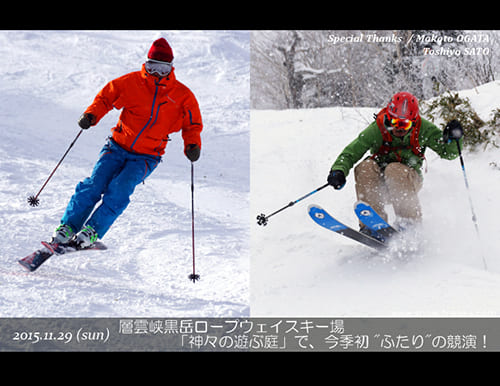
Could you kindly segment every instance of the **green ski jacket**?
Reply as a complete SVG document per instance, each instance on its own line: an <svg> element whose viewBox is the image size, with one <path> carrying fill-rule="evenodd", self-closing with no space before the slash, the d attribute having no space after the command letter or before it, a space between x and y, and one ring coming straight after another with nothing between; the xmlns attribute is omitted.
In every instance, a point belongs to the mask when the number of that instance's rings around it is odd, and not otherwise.
<svg viewBox="0 0 500 386"><path fill-rule="evenodd" d="M383 143L383 137L376 121L374 121L351 142L339 155L331 168L333 170L339 170L343 171L346 177L353 167L369 149L372 155L378 153ZM383 170L390 162L400 162L413 168L422 176L423 157L417 155L411 150L410 140L412 129L402 139L391 134L392 139L391 146L396 149L385 155L374 156L374 159ZM425 119L421 118L421 124L419 136L419 146L420 144L422 155L428 146L442 158L450 160L457 158L459 154L455 140L450 143L445 143L443 139L443 132L431 122ZM459 139L459 145L462 149L463 139Z"/></svg>

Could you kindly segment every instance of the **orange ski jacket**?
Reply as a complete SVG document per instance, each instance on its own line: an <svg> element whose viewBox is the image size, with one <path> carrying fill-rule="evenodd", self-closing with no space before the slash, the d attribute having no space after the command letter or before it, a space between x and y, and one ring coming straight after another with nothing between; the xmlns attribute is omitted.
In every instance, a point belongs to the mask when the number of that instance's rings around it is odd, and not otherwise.
<svg viewBox="0 0 500 386"><path fill-rule="evenodd" d="M201 139L200 134L203 128L202 120L198 103L193 93L183 84L175 79L174 68L167 77L161 79L147 73L143 64L141 71L132 72L109 82L97 95L91 105L84 112L92 114L96 117L95 125L113 108L122 109L117 125L112 128L112 139L126 150L137 153L161 156L165 153L165 148L169 139L169 134L182 130L182 137L184 141L184 153L188 144L197 144L201 149Z"/></svg>

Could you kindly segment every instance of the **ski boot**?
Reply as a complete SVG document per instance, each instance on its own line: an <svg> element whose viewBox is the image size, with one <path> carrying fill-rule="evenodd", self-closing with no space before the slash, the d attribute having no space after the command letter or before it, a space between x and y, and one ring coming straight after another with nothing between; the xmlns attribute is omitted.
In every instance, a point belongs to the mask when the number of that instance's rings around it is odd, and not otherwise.
<svg viewBox="0 0 500 386"><path fill-rule="evenodd" d="M84 249L89 247L98 240L98 236L96 231L89 225L87 225L79 232L75 235L73 240L71 240L71 244L75 246L78 249Z"/></svg>
<svg viewBox="0 0 500 386"><path fill-rule="evenodd" d="M55 229L54 233L50 242L50 244L68 244L75 234L71 227L70 226L65 224L61 224Z"/></svg>

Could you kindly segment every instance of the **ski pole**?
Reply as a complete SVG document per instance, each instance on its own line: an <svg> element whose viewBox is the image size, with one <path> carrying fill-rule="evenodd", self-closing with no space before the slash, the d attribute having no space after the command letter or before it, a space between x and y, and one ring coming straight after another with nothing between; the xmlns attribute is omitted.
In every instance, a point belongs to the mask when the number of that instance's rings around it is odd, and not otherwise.
<svg viewBox="0 0 500 386"><path fill-rule="evenodd" d="M471 209L472 215L472 219L477 235L478 239L481 245L481 241L480 234L477 219L477 217L473 206L472 199L469 186L463 158L459 143L459 140L456 140L457 146L458 151L464 178L466 189L468 193L469 204ZM483 263L485 270L487 270L487 267L486 260L483 253L481 251L481 255Z"/></svg>
<svg viewBox="0 0 500 386"><path fill-rule="evenodd" d="M77 140L82 133L84 129L81 129L62 157L45 182L37 194L34 197L33 195L28 197L28 202L32 207L37 206L39 205L39 201L38 197L45 187L54 174L57 169L60 165L66 156Z"/></svg>
<svg viewBox="0 0 500 386"><path fill-rule="evenodd" d="M195 245L194 210L194 164L195 163L191 162L191 212L192 234L192 266L193 272L187 277L195 283L196 281L200 279L200 275L195 273Z"/></svg>
<svg viewBox="0 0 500 386"><path fill-rule="evenodd" d="M301 197L294 201L292 201L287 205L274 212L267 216L263 213L257 216L257 224L259 225L266 226L269 218L292 206L310 196L318 192L328 186L329 186L329 183L326 183L326 184L320 187Z"/></svg>

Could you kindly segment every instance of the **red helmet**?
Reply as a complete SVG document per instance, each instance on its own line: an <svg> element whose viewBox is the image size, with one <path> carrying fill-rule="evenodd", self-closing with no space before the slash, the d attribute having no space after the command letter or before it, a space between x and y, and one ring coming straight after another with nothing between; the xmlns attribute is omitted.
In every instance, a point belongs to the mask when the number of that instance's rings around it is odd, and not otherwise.
<svg viewBox="0 0 500 386"><path fill-rule="evenodd" d="M419 116L419 112L418 101L416 97L411 94L407 92L399 92L394 95L388 105L386 110L390 118L394 118L406 120L410 120L414 122Z"/></svg>

